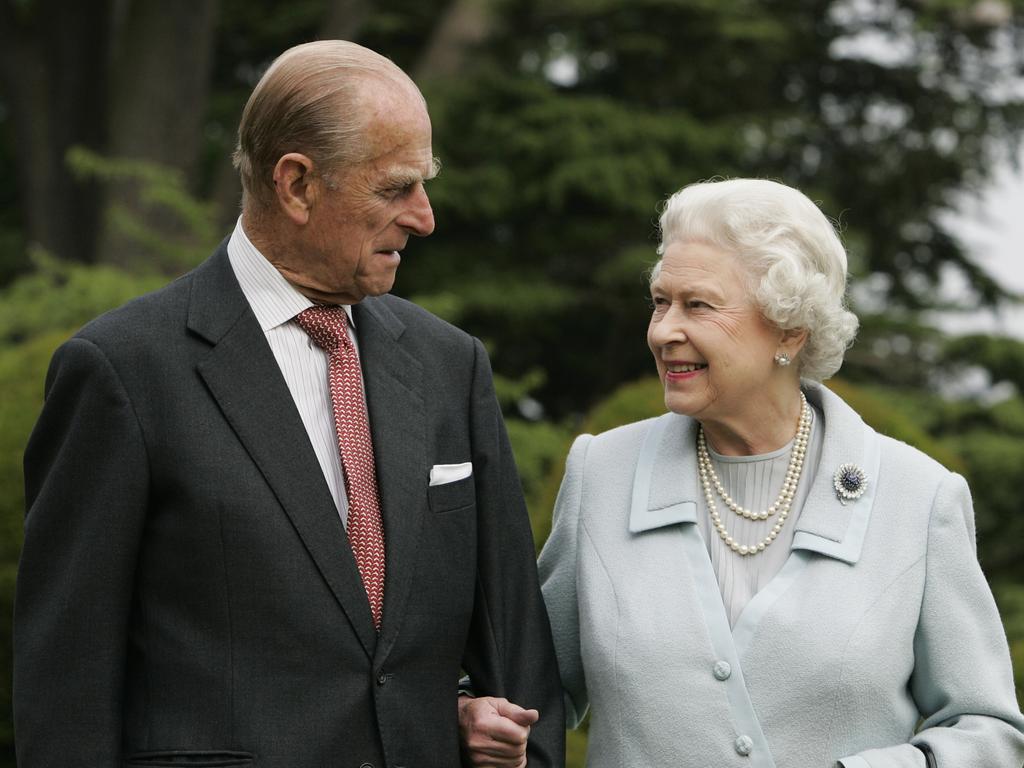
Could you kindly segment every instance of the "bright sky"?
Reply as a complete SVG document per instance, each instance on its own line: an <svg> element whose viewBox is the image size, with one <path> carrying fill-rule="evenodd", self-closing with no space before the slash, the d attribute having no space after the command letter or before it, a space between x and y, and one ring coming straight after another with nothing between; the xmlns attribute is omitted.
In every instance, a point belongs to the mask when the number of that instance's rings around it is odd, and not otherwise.
<svg viewBox="0 0 1024 768"><path fill-rule="evenodd" d="M1009 289L1024 293L1024 148L1021 149L1020 168L1014 169L1009 162L994 174L993 183L980 199L966 201L960 218L953 224L972 256ZM942 326L954 332L987 331L1024 338L1024 305L1004 312L998 318L991 313L982 313L971 317L951 316L940 319Z"/></svg>

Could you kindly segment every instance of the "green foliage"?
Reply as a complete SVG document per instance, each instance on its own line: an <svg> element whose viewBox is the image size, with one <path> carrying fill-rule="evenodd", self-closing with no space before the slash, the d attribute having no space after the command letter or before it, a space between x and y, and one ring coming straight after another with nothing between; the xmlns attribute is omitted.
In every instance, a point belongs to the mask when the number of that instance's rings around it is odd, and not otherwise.
<svg viewBox="0 0 1024 768"><path fill-rule="evenodd" d="M493 374L493 379L497 400L507 412L544 382L545 376L543 370L535 368L525 372L519 379L514 379L498 374Z"/></svg>
<svg viewBox="0 0 1024 768"><path fill-rule="evenodd" d="M974 498L979 556L990 577L1020 578L1020 542L1024 540L1024 522L1020 514L1019 482L1024 464L1024 433L1005 435L979 430L975 430L946 439L949 449L957 451L965 463L965 474L970 484Z"/></svg>
<svg viewBox="0 0 1024 768"><path fill-rule="evenodd" d="M1024 342L1018 339L973 334L960 337L950 341L946 346L942 362L951 366L976 365L988 371L994 383L1005 381L1013 384L1018 392L1024 393Z"/></svg>
<svg viewBox="0 0 1024 768"><path fill-rule="evenodd" d="M147 225L137 213L133 213L114 200L108 207L106 215L113 233L142 252L156 254L156 262L142 265L143 269L176 274L197 264L208 255L220 237L215 205L198 200L187 191L186 180L178 170L147 161L104 157L83 147L73 147L67 154L67 161L74 175L81 179L98 179L110 188L129 189L149 213L172 222L180 237L169 239L165 228L158 231Z"/></svg>
<svg viewBox="0 0 1024 768"><path fill-rule="evenodd" d="M152 290L166 282L166 277L155 275L138 276L113 266L89 266L60 261L37 249L31 256L35 270L21 277L0 293L0 344L20 341L51 330L77 327L103 312L145 292Z"/></svg>
<svg viewBox="0 0 1024 768"><path fill-rule="evenodd" d="M587 747L587 737L585 731L577 730L572 730L566 732L566 757L565 768L583 768L585 764L586 751Z"/></svg>
<svg viewBox="0 0 1024 768"><path fill-rule="evenodd" d="M586 432L597 434L622 425L657 416L666 412L663 386L657 377L652 376L622 386L609 397L593 408L584 423Z"/></svg>
<svg viewBox="0 0 1024 768"><path fill-rule="evenodd" d="M520 419L508 418L506 424L516 460L529 512L537 552L550 533L552 506L548 498L550 480L556 473L560 476L571 437L570 430L548 422L530 422Z"/></svg>
<svg viewBox="0 0 1024 768"><path fill-rule="evenodd" d="M552 316L566 310L575 298L570 289L545 281L539 276L533 279L519 276L497 276L474 282L464 282L455 289L446 289L438 293L411 296L413 302L452 323L460 323L465 316L485 314L502 318L513 324L539 315Z"/></svg>
<svg viewBox="0 0 1024 768"><path fill-rule="evenodd" d="M827 382L827 386L846 401L861 417L866 423L880 433L909 444L934 458L947 467L955 471L963 472L963 460L958 454L933 438L913 416L913 410L897 406L901 392L890 389L851 384L839 379L833 379ZM903 394L905 400L915 399L920 393L908 392Z"/></svg>

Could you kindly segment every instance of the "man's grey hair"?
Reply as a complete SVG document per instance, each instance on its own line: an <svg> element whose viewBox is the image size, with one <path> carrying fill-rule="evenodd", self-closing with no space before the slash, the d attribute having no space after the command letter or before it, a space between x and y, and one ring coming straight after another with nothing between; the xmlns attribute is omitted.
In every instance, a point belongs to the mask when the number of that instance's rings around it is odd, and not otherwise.
<svg viewBox="0 0 1024 768"><path fill-rule="evenodd" d="M233 159L240 174L246 205L253 204L258 208L265 208L273 198L273 169L280 158L291 151L310 156L321 175L356 164L365 158L365 143L362 138L370 116L366 101L381 86L396 88L423 99L412 80L393 62L380 54L351 42L328 40L298 45L286 51L271 64L254 89L244 109L239 127L238 142Z"/></svg>

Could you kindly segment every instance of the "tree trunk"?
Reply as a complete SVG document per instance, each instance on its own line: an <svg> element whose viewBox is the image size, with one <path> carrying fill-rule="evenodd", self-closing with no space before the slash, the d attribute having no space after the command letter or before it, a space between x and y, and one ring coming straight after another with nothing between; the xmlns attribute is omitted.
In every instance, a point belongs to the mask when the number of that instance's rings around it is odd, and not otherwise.
<svg viewBox="0 0 1024 768"><path fill-rule="evenodd" d="M111 16L111 0L88 2L64 2L60 0L40 0L31 4L0 0L0 73L8 102L18 151L14 154L28 240L61 258L83 262L94 261L101 200L95 180L80 181L72 175L65 160L68 149L80 145L100 152L106 140L107 77Z"/></svg>
<svg viewBox="0 0 1024 768"><path fill-rule="evenodd" d="M484 42L493 24L493 0L455 0L449 3L430 40L410 74L418 84L430 80L457 76L464 68L467 54L471 53L474 47Z"/></svg>
<svg viewBox="0 0 1024 768"><path fill-rule="evenodd" d="M107 154L112 158L138 160L159 164L189 181L195 179L203 141L212 62L215 26L219 16L219 0L193 0L171 4L160 0L132 0L126 4L126 16L120 22L111 68L110 140ZM138 183L118 181L109 188L107 201L158 242L186 245L196 236L173 212L140 199ZM178 265L167 263L167 257L122 231L109 217L101 239L100 260L127 265L147 262L173 269Z"/></svg>

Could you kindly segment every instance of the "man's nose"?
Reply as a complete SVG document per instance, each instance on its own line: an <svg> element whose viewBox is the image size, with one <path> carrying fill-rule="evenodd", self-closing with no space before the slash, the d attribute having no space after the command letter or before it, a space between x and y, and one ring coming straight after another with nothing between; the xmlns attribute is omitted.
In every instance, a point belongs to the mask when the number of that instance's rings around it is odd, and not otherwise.
<svg viewBox="0 0 1024 768"><path fill-rule="evenodd" d="M432 209L425 189L420 185L414 192L409 206L398 219L397 223L412 234L423 237L430 235L434 231L435 224Z"/></svg>

